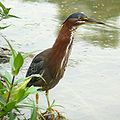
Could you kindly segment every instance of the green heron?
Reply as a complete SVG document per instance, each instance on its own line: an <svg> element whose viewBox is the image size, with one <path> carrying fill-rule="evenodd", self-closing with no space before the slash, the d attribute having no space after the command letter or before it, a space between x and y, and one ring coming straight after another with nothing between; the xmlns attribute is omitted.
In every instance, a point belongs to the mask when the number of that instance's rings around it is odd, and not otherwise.
<svg viewBox="0 0 120 120"><path fill-rule="evenodd" d="M47 49L35 56L27 72L26 77L30 76L34 74L40 74L45 79L43 80L42 78L34 77L31 80L28 84L27 86L29 87L33 85L34 86L39 86L42 91L46 91L46 95L48 104L49 107L50 105L48 97L48 91L57 85L61 78L63 77L67 63L68 63L68 59L70 54L73 42L73 34L76 29L79 25L88 24L86 23L90 23L105 24L101 22L97 22L97 21L92 19L88 17L82 13L73 13L66 19L62 25L61 29L55 42L52 47Z"/></svg>

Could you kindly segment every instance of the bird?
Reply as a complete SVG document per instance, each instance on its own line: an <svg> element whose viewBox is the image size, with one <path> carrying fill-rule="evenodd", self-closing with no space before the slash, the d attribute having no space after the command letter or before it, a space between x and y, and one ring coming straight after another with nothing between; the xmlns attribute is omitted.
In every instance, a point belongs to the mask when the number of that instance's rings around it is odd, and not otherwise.
<svg viewBox="0 0 120 120"><path fill-rule="evenodd" d="M27 85L27 87L34 86L40 87L40 90L45 91L48 104L48 108L50 105L48 94L49 90L53 88L58 84L60 80L63 76L65 72L68 61L71 51L73 43L74 35L74 33L78 27L79 26L85 24L91 23L92 24L104 24L105 23L97 21L88 17L84 13L80 12L77 12L72 14L62 23L60 30L56 39L55 42L52 47L45 50L35 56L32 61L29 67L27 72L26 77L36 74L39 74L43 77L32 77L30 81Z"/></svg>

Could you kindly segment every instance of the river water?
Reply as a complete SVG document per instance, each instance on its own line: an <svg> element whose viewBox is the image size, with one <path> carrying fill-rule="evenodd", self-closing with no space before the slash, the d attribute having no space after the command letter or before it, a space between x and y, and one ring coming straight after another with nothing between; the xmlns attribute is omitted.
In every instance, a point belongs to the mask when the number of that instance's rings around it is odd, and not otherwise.
<svg viewBox="0 0 120 120"><path fill-rule="evenodd" d="M99 25L84 25L79 27L75 34L74 44L67 69L63 78L55 88L51 90L50 95L51 100L55 99L58 104L64 106L64 108L59 108L65 115L69 120L120 120L120 43L119 45L120 37L120 29L111 28ZM102 21L112 26L120 28L120 0L65 0L67 1L61 0L4 0L5 5L12 8L11 13L17 15L22 19L17 19L13 18L9 19L3 21L3 24L11 24L10 27L2 31L2 32L10 41L13 46L18 50L24 52L28 52L37 51L35 54L47 48L52 46L57 36L60 26L69 14L80 11L86 13L87 15L100 21ZM30 57L22 69L22 75L25 75L26 72L31 60L33 60ZM0 42L0 46L6 47L5 41L1 37ZM42 98L44 103L44 97L42 94Z"/></svg>

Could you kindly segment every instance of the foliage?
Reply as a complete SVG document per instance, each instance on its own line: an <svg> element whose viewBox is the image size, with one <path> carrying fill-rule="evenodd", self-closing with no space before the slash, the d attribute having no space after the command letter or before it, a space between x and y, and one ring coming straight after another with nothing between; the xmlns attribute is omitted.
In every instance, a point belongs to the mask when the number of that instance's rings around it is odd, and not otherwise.
<svg viewBox="0 0 120 120"><path fill-rule="evenodd" d="M30 108L32 109L31 113L30 120L36 120L37 118L41 120L45 120L49 117L56 119L59 115L59 119L60 118L64 117L60 115L57 111L53 109L56 106L62 107L60 105L56 105L54 100L47 109L43 108L41 109L44 111L46 111L42 113L40 110L39 117L36 111L37 109L35 104L34 101L31 101L31 104L30 101L27 103L24 102L28 95L32 94L36 92L37 92L37 88L36 88L32 86L28 88L26 86L31 79L31 77L39 77L43 78L39 75L33 75L29 77L23 78L19 78L18 80L17 75L18 75L23 64L25 59L21 53L14 50L13 48L7 39L3 36L6 41L8 44L10 48L11 54L10 62L11 66L11 73L7 71L4 72L3 79L0 80L0 118L6 118L10 120L15 120L16 118L19 119L19 115L15 113L19 113L21 117L21 114L22 116L20 109L24 109L29 107ZM26 120L25 116L23 116L24 118L24 120Z"/></svg>
<svg viewBox="0 0 120 120"><path fill-rule="evenodd" d="M3 5L1 1L0 4L0 21L4 19L13 18L20 18L16 16L11 14L10 13L11 8L8 8ZM11 25L6 25L8 26L2 26L4 27L0 26L0 29L4 29L10 26Z"/></svg>
<svg viewBox="0 0 120 120"><path fill-rule="evenodd" d="M22 79L22 83L21 81L20 83L18 79L15 83L16 77L20 71L21 68L24 62L24 59L22 54L21 53L14 50L11 45L7 39L5 39L7 42L10 48L11 52L12 55L10 60L11 68L11 73L10 73L6 71L5 72L3 76L3 78L4 79L0 80L0 117L2 118L6 116L10 118L9 119L13 120L18 116L15 113L15 111L20 113L19 106L20 108L19 103L22 101L30 94L31 94L37 91L38 90L34 87L33 86L28 88L26 86L30 80L32 78L30 77L24 78L20 78ZM34 108L35 106L36 105L31 106ZM32 118L34 117L33 115ZM25 105L24 106L25 108Z"/></svg>

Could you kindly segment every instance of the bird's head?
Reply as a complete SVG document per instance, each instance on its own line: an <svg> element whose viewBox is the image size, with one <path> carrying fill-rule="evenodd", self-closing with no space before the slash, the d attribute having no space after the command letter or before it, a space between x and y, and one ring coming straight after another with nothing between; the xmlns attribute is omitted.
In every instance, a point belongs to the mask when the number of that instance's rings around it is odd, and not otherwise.
<svg viewBox="0 0 120 120"><path fill-rule="evenodd" d="M79 13L74 13L69 16L65 21L63 24L67 24L71 26L76 27L80 25L88 23L99 24L105 24L103 22L99 22L86 16L85 14L81 13L77 12Z"/></svg>

